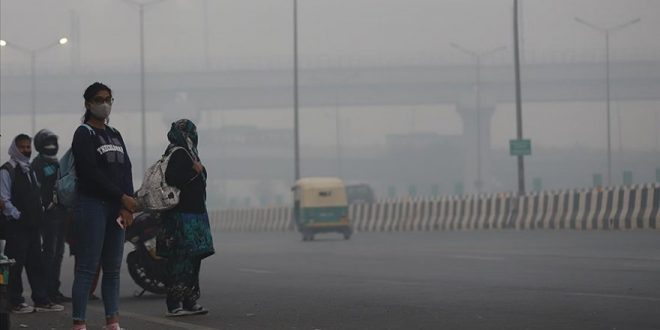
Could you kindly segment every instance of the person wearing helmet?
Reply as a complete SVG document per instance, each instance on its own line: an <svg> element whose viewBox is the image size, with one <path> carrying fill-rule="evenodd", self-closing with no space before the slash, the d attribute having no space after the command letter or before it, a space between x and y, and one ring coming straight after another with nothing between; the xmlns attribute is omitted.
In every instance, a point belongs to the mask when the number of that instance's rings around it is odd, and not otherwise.
<svg viewBox="0 0 660 330"><path fill-rule="evenodd" d="M40 227L44 264L44 268L46 272L46 287L49 298L56 303L70 302L71 299L60 292L60 273L64 250L65 237L64 214L65 210L58 204L55 186L60 166L57 157L59 148L57 135L47 129L42 129L34 136L34 146L38 153L37 157L32 161L31 166L34 170L40 184L41 199L44 211L44 217Z"/></svg>

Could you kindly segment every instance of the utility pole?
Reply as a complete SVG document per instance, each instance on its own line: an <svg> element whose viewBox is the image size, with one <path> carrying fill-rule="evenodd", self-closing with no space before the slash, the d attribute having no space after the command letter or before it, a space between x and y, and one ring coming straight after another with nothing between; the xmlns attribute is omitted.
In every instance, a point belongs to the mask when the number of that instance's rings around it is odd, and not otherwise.
<svg viewBox="0 0 660 330"><path fill-rule="evenodd" d="M293 61L294 69L293 71L294 87L293 99L294 103L294 181L300 180L300 157L299 134L299 102L298 59L298 9L297 0L293 0Z"/></svg>
<svg viewBox="0 0 660 330"><path fill-rule="evenodd" d="M139 27L140 71L140 93L141 115L141 128L142 150L142 172L144 173L147 169L147 139L146 116L146 103L145 80L145 62L144 17L144 13L145 7L157 4L166 0L153 0L149 2L141 2L133 0L123 0L128 3L137 6L139 11Z"/></svg>
<svg viewBox="0 0 660 330"><path fill-rule="evenodd" d="M203 14L202 12L203 18L203 46L205 66L206 70L210 69L210 64L209 43L210 39L209 35L208 8L208 0L203 0Z"/></svg>
<svg viewBox="0 0 660 330"><path fill-rule="evenodd" d="M614 32L630 26L641 21L641 18L637 18L616 26L608 28L603 28L586 21L576 16L575 21L602 33L604 34L605 40L605 62L606 84L606 115L607 161L607 179L608 177L607 185L612 186L612 165L611 136L611 109L610 102L611 104L610 91L610 35Z"/></svg>
<svg viewBox="0 0 660 330"><path fill-rule="evenodd" d="M521 83L520 72L519 40L518 21L518 0L514 0L513 26L514 40L514 54L515 76L515 88L516 110L516 116L517 138L518 140L522 140L523 136L522 113ZM518 175L518 194L522 196L525 194L525 180L524 155L517 155Z"/></svg>

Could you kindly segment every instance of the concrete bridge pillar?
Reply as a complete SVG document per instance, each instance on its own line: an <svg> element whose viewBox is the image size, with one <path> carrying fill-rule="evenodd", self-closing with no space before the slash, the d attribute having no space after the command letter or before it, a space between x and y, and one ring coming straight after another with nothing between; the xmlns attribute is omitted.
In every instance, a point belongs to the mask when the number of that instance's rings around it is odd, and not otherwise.
<svg viewBox="0 0 660 330"><path fill-rule="evenodd" d="M479 193L488 191L488 188L491 183L490 169L491 163L490 157L491 149L491 121L496 108L496 102L483 102L483 99L477 107L474 101L470 102L462 102L458 104L456 108L458 113L461 117L463 124L463 144L465 159L464 174L463 181L466 193Z"/></svg>

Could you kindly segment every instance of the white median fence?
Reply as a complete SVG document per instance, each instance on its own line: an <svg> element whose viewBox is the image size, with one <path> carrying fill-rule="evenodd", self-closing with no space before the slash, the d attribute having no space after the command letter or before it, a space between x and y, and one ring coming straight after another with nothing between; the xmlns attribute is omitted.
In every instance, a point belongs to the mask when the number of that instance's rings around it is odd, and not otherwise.
<svg viewBox="0 0 660 330"><path fill-rule="evenodd" d="M350 205L349 217L355 230L373 232L411 231L477 230L496 230L509 229L526 230L543 229L558 230L562 229L577 230L622 230L645 229L660 230L660 183L588 190L548 191L521 196L506 194L463 196L449 196L433 198L402 198L382 200L375 203ZM295 227L292 220L291 207L272 207L268 208L229 209L210 212L212 225L215 230L231 232L255 232L294 231Z"/></svg>

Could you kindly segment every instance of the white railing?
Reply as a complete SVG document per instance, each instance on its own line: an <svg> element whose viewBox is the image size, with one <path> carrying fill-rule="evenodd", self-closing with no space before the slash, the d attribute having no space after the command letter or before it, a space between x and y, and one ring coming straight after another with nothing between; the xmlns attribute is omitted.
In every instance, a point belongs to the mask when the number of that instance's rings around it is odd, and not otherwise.
<svg viewBox="0 0 660 330"><path fill-rule="evenodd" d="M450 196L427 198L401 198L381 200L370 204L354 204L349 207L349 216L354 230L374 232L468 230L501 230L505 229L524 230L544 229L557 230L620 230L649 229L660 230L660 183L598 189L557 191L548 191L521 196L514 196L506 193L490 195L470 196ZM291 207L273 207L269 208L231 209L210 212L214 230L241 232L294 231L295 227L292 221Z"/></svg>

